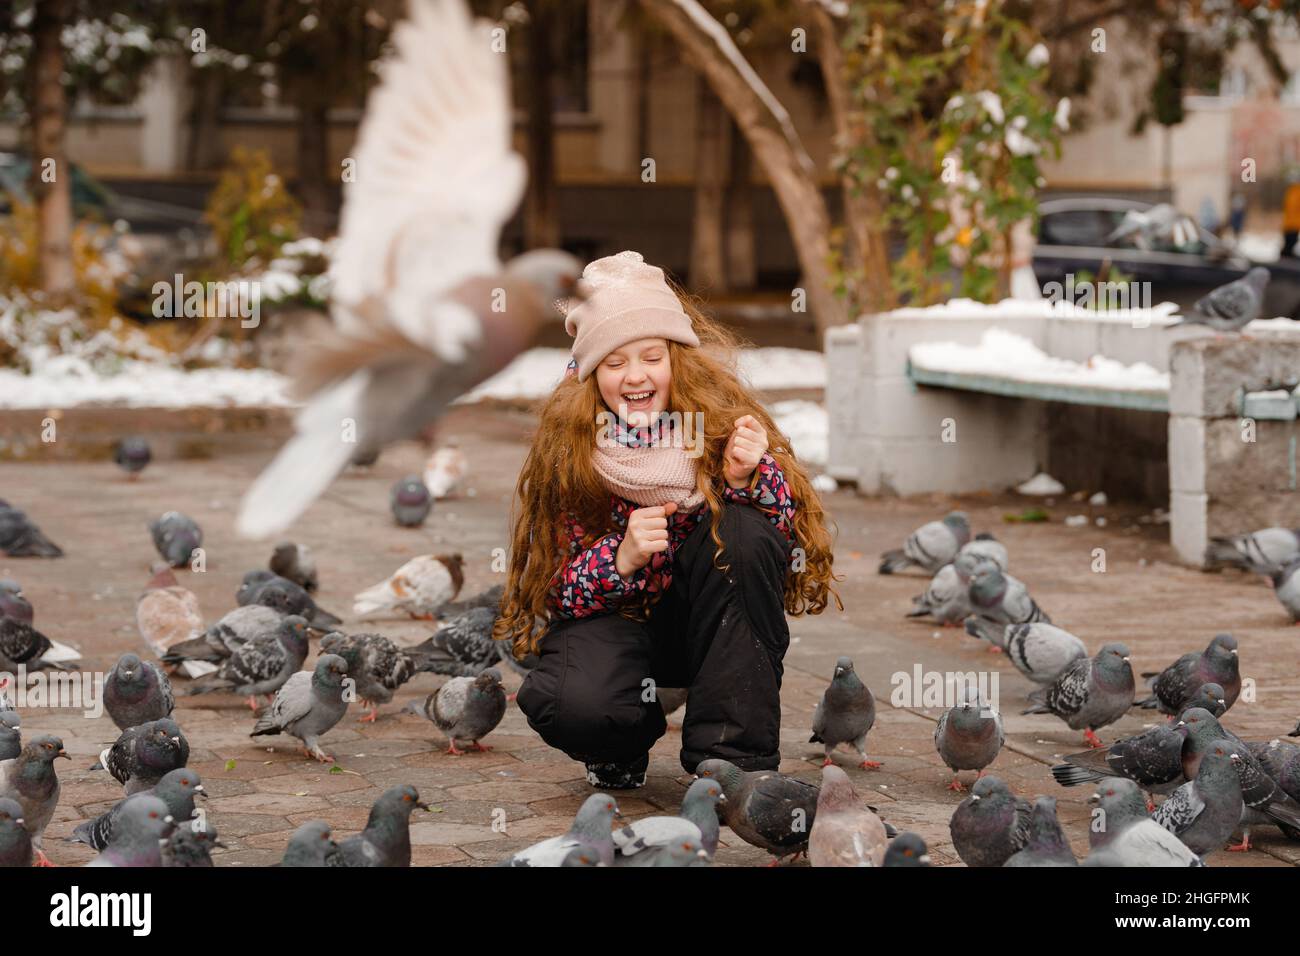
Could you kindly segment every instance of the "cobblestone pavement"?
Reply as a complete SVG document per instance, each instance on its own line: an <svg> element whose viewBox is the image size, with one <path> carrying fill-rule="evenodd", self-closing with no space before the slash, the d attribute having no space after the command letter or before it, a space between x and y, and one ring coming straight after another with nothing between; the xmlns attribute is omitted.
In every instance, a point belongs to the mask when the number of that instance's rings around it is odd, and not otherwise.
<svg viewBox="0 0 1300 956"><path fill-rule="evenodd" d="M1007 497L866 499L843 489L826 497L838 528L837 561L845 609L793 620L782 699L784 772L819 780L820 747L808 743L811 716L838 655L849 655L879 700L879 718L868 745L881 770L861 771L847 752L839 759L860 791L896 827L923 835L937 864L957 863L946 824L961 795L952 792L931 740L938 708L890 707L891 676L903 671L997 671L1009 740L992 769L1025 796L1053 794L1076 853L1087 851L1087 788L1061 789L1047 769L1063 754L1081 749L1081 736L1052 718L1019 716L1030 683L961 631L903 619L924 578L876 574L877 555L917 525L959 505L970 513L976 530L993 530L1010 548L1012 568L1056 622L1078 634L1092 650L1109 639L1128 643L1136 672L1158 669L1225 629L1239 635L1243 673L1256 683L1256 701L1237 703L1227 723L1247 739L1277 737L1294 727L1300 705L1300 641L1265 582L1234 574L1208 575L1176 565L1161 526L1139 523L1139 510L1057 501L1046 524L1005 524L1002 516L1025 509L1026 500ZM432 725L399 709L429 692L442 678L420 674L370 726L356 723L359 709L325 739L339 770L305 760L289 738L248 738L253 721L244 703L231 697L182 698L177 711L207 791L210 819L230 849L217 854L218 865L264 865L278 861L290 832L306 819L324 818L341 837L363 828L370 803L385 787L413 783L435 811L412 818L415 865L483 865L535 840L563 832L590 789L580 765L542 744L513 703L485 752L452 757ZM0 465L0 496L22 506L68 553L61 561L0 558L0 574L20 580L36 608L36 624L50 636L81 648L87 669L106 670L121 652L142 648L134 623L134 604L155 556L144 524L165 509L183 510L204 526L207 571L181 574L211 621L232 608L242 573L266 563L271 547L235 538L232 517L239 497L267 456L253 453L216 460L156 462L134 483L105 462ZM320 565L322 606L346 617L352 595L418 553L458 550L468 559L467 595L499 581L491 571L492 550L506 546L506 514L532 419L522 411L476 406L459 409L441 426L440 438L459 437L473 474L460 496L440 503L422 530L396 529L387 512L388 487L400 476L421 470L422 452L415 444L392 449L370 472L342 477L294 528L293 536L314 548ZM80 864L93 854L84 846L63 842L78 821L107 809L122 793L111 777L86 769L116 734L111 720L49 709L24 712L23 734L59 733L73 759L59 764L64 793L45 844L57 864ZM688 781L677 760L679 734L674 727L654 748L646 787L616 796L628 817L676 810ZM1210 865L1279 865L1300 863L1300 846L1263 827L1251 853L1214 853ZM765 864L767 856L724 831L719 864ZM423 622L384 621L371 628L412 644L428 633ZM1107 741L1141 730L1150 717L1134 713L1100 734ZM1105 514L1106 527L1067 528L1061 519L1072 513ZM1093 571L1095 548L1105 551L1105 573ZM503 810L504 831L492 821Z"/></svg>

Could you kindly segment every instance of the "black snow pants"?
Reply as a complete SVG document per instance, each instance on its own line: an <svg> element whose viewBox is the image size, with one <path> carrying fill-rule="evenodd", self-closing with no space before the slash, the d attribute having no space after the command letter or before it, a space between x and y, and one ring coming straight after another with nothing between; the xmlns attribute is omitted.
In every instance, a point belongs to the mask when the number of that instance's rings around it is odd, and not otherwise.
<svg viewBox="0 0 1300 956"><path fill-rule="evenodd" d="M729 566L725 573L716 568L710 517L707 513L672 555L672 584L650 611L648 622L632 621L613 612L589 618L553 620L540 643L540 663L525 679L516 698L529 723L548 744L586 763L630 763L643 757L667 728L663 710L652 692L656 688L688 688L680 763L690 773L704 758L723 758L746 770L775 769L779 764L780 688L789 636L783 601L784 576L789 573L791 548L784 535L757 509L741 502L725 504L719 531L724 547L719 563Z"/></svg>

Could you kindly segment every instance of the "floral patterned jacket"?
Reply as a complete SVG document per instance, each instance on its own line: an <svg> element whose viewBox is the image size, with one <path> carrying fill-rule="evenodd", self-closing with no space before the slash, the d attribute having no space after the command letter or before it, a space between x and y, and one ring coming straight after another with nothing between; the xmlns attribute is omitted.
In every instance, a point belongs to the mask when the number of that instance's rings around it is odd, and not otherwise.
<svg viewBox="0 0 1300 956"><path fill-rule="evenodd" d="M570 513L565 516L569 560L554 576L547 603L554 618L585 618L615 611L629 597L636 594L662 592L671 585L673 553L708 512L708 504L701 504L695 511L675 514L668 518L669 548L653 555L649 563L625 580L616 570L616 553L623 539L629 514L640 506L611 493L611 513L615 530L584 549L581 544L586 536L583 528ZM794 546L793 521L796 507L784 473L770 454L763 454L750 487L738 490L726 485L723 490L724 501L748 503L761 510ZM648 439L649 429L625 430L620 423L617 440L634 447Z"/></svg>

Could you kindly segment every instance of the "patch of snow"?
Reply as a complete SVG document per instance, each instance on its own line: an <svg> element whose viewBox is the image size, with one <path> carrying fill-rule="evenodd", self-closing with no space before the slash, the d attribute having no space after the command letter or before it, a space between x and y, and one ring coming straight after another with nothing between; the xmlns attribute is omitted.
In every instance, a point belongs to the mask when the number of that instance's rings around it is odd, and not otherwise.
<svg viewBox="0 0 1300 956"><path fill-rule="evenodd" d="M1068 527L1079 527L1088 525L1088 516L1080 514L1078 515L1070 515L1064 520L1064 524Z"/></svg>
<svg viewBox="0 0 1300 956"><path fill-rule="evenodd" d="M1105 507L1108 503L1108 498L1104 492L1098 491L1087 500L1089 504L1096 507Z"/></svg>
<svg viewBox="0 0 1300 956"><path fill-rule="evenodd" d="M1279 259L1282 246L1282 236L1278 233L1267 233L1243 232L1234 245L1234 250L1239 254L1255 262L1274 262Z"/></svg>
<svg viewBox="0 0 1300 956"><path fill-rule="evenodd" d="M1017 492L1024 495L1039 496L1046 496L1062 494L1065 490L1064 485L1051 476L1044 472L1040 472L1033 477L1016 488Z"/></svg>
<svg viewBox="0 0 1300 956"><path fill-rule="evenodd" d="M838 482L831 476L825 473L816 475L811 481L811 486L820 493L831 493L838 489Z"/></svg>
<svg viewBox="0 0 1300 956"><path fill-rule="evenodd" d="M1047 65L1050 60L1050 53L1048 49L1044 44L1040 42L1030 49L1026 57L1026 63L1030 66L1035 68Z"/></svg>
<svg viewBox="0 0 1300 956"><path fill-rule="evenodd" d="M892 318L932 317L987 320L1005 317L1044 318L1053 317L1079 318L1100 322L1115 322L1136 327L1155 326L1173 324L1179 313L1178 305L1170 302L1160 303L1148 309L1138 308L1095 311L1064 300L1054 301L1046 297L1037 301L1008 298L996 303L984 303L966 298L953 298L946 302L926 307L902 308L888 314Z"/></svg>
<svg viewBox="0 0 1300 956"><path fill-rule="evenodd" d="M788 400L774 403L768 408L777 427L789 438L793 451L803 465L824 466L828 458L828 416L826 410L820 403L804 400Z"/></svg>

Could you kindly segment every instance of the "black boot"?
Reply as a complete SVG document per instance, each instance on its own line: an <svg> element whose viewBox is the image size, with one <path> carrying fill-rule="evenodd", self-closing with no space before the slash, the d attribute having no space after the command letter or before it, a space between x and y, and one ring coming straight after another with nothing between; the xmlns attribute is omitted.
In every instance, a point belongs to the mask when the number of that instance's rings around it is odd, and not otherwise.
<svg viewBox="0 0 1300 956"><path fill-rule="evenodd" d="M633 789L643 786L648 765L648 754L629 763L586 763L587 781L596 788L616 790Z"/></svg>

